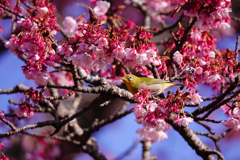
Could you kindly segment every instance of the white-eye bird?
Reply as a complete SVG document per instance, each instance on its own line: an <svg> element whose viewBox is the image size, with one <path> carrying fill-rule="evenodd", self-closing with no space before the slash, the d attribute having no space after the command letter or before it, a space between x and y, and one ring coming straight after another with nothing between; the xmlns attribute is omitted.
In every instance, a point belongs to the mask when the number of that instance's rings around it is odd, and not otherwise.
<svg viewBox="0 0 240 160"><path fill-rule="evenodd" d="M163 92L164 90L168 88L177 85L184 86L187 84L176 82L171 82L160 79L153 78L149 78L143 77L143 78L135 76L136 75L130 74L128 74L123 77L122 78L122 79L126 85L128 89L132 94L136 94L141 88L149 89L153 92L151 93L156 96Z"/></svg>

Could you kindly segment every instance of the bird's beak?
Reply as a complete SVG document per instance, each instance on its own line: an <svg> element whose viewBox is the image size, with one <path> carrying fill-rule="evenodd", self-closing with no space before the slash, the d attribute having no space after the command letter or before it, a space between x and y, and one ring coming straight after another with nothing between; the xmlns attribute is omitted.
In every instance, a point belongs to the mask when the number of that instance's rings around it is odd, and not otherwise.
<svg viewBox="0 0 240 160"><path fill-rule="evenodd" d="M124 81L126 81L128 80L124 77L120 78Z"/></svg>

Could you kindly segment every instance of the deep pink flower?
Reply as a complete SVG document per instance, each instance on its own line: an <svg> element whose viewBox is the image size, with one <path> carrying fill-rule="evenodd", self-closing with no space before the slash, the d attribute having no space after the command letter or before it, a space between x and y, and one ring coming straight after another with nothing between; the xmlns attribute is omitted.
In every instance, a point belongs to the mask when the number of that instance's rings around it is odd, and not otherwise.
<svg viewBox="0 0 240 160"><path fill-rule="evenodd" d="M14 110L16 115L19 117L25 117L29 118L33 116L34 114L34 110L36 109L32 109L30 104L26 104L19 107L20 108L15 108Z"/></svg>

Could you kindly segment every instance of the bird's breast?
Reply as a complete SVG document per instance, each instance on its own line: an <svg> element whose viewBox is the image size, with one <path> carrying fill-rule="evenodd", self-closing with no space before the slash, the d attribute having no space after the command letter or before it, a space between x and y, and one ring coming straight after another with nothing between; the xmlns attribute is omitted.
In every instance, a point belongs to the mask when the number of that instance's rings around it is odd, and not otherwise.
<svg viewBox="0 0 240 160"><path fill-rule="evenodd" d="M162 84L154 84L148 85L144 82L139 85L139 89L143 88L148 89L150 89L152 91L157 91L161 89L162 88L163 88Z"/></svg>

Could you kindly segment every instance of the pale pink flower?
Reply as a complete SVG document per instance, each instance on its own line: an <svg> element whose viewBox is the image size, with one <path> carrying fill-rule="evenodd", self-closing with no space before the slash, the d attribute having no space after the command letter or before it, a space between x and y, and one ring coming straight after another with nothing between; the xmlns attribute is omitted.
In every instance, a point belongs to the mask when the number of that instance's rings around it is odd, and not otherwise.
<svg viewBox="0 0 240 160"><path fill-rule="evenodd" d="M40 58L38 54L34 54L36 55L33 55L32 60L35 61L39 60Z"/></svg>
<svg viewBox="0 0 240 160"><path fill-rule="evenodd" d="M82 59L82 63L84 66L83 65L84 68L88 66L92 63L92 56L86 52L84 53L79 55L79 58Z"/></svg>
<svg viewBox="0 0 240 160"><path fill-rule="evenodd" d="M33 24L29 18L26 19L22 18L21 19L17 21L17 24L20 29L24 28L22 29L27 30L28 30L36 28L38 28L38 26L34 21Z"/></svg>
<svg viewBox="0 0 240 160"><path fill-rule="evenodd" d="M238 117L240 118L240 108L239 107L235 107L233 110L233 114Z"/></svg>
<svg viewBox="0 0 240 160"><path fill-rule="evenodd" d="M148 61L147 54L143 53L144 54L137 54L136 61L136 65L140 65L138 66L142 65L146 65L144 64Z"/></svg>
<svg viewBox="0 0 240 160"><path fill-rule="evenodd" d="M49 77L48 73L44 73L44 72L39 71L33 75L33 80L34 80L36 84L41 85L47 85L47 84L50 79L50 75Z"/></svg>
<svg viewBox="0 0 240 160"><path fill-rule="evenodd" d="M67 59L73 52L73 50L70 46L66 45L61 45L57 47L57 53L61 55L64 55Z"/></svg>
<svg viewBox="0 0 240 160"><path fill-rule="evenodd" d="M75 54L67 59L69 60L67 61L72 61L73 65L79 66L78 67L82 65L82 55L80 54Z"/></svg>
<svg viewBox="0 0 240 160"><path fill-rule="evenodd" d="M94 55L96 55L97 58L101 58L104 57L104 50L103 49L99 49L96 45L92 50Z"/></svg>
<svg viewBox="0 0 240 160"><path fill-rule="evenodd" d="M212 75L208 77L207 82L208 83L212 83L218 81L216 80L221 80L221 78L219 74L214 74L216 75Z"/></svg>
<svg viewBox="0 0 240 160"><path fill-rule="evenodd" d="M145 4L146 0L132 0L133 3L136 3L140 5L143 5L144 2Z"/></svg>
<svg viewBox="0 0 240 160"><path fill-rule="evenodd" d="M93 9L95 15L97 16L101 16L105 15L110 7L110 3L105 1L98 1L96 4L96 5Z"/></svg>
<svg viewBox="0 0 240 160"><path fill-rule="evenodd" d="M203 68L201 67L197 67L195 73L199 75L201 75L203 71Z"/></svg>
<svg viewBox="0 0 240 160"><path fill-rule="evenodd" d="M164 119L157 119L156 122L156 130L158 131L162 130L165 131L169 129L170 127L171 126L167 123L166 122Z"/></svg>
<svg viewBox="0 0 240 160"><path fill-rule="evenodd" d="M34 54L34 51L35 53L38 49L38 48L37 44L31 43L33 42L27 42L22 46L21 47L21 48L26 50L26 51L30 53L29 57L30 56L33 54Z"/></svg>
<svg viewBox="0 0 240 160"><path fill-rule="evenodd" d="M223 22L221 23L220 23L218 28L223 29L230 28L231 27L230 24L226 23L227 22Z"/></svg>
<svg viewBox="0 0 240 160"><path fill-rule="evenodd" d="M201 66L202 64L202 66L207 64L206 63L204 60L200 59L198 59Z"/></svg>
<svg viewBox="0 0 240 160"><path fill-rule="evenodd" d="M178 66L179 65L181 64L183 59L183 55L179 53L181 52L177 51L173 54L173 59L176 63L177 61Z"/></svg>
<svg viewBox="0 0 240 160"><path fill-rule="evenodd" d="M126 59L131 59L135 60L137 56L138 53L137 53L136 49L132 48L126 48L125 51L126 55Z"/></svg>
<svg viewBox="0 0 240 160"><path fill-rule="evenodd" d="M151 61L157 57L157 53L152 49L147 49L149 50L146 50L147 57L149 60L150 61Z"/></svg>
<svg viewBox="0 0 240 160"><path fill-rule="evenodd" d="M57 84L63 86L63 85L68 86L73 86L74 84L73 80L68 78L67 79L67 74L66 73L68 72L62 71L60 72L53 72L52 74L55 79L56 77L57 83Z"/></svg>
<svg viewBox="0 0 240 160"><path fill-rule="evenodd" d="M204 78L208 79L207 78L209 77L210 73L209 71L204 71L203 74Z"/></svg>
<svg viewBox="0 0 240 160"><path fill-rule="evenodd" d="M95 43L98 44L98 47L101 48L105 46L108 46L108 40L105 38L102 37L98 39L98 41L97 39Z"/></svg>
<svg viewBox="0 0 240 160"><path fill-rule="evenodd" d="M107 65L107 63L101 59L98 59L93 62L93 66L96 67L96 71L99 71L97 70L102 69L106 67Z"/></svg>
<svg viewBox="0 0 240 160"><path fill-rule="evenodd" d="M240 124L239 119L236 119L232 117L231 117L227 120L225 120L221 123L224 125L228 128L234 129L234 130L238 131L240 128Z"/></svg>
<svg viewBox="0 0 240 160"><path fill-rule="evenodd" d="M143 108L141 104L134 103L133 106L134 115L137 117L142 117L146 116L147 112L146 109Z"/></svg>
<svg viewBox="0 0 240 160"><path fill-rule="evenodd" d="M221 109L225 112L227 112L230 108L225 104L221 106Z"/></svg>
<svg viewBox="0 0 240 160"><path fill-rule="evenodd" d="M159 106L155 103L150 102L146 107L148 111L149 109L150 112L154 112L155 110L155 109Z"/></svg>
<svg viewBox="0 0 240 160"><path fill-rule="evenodd" d="M125 57L126 53L123 46L122 48L119 44L113 51L113 55L115 58L122 59Z"/></svg>
<svg viewBox="0 0 240 160"><path fill-rule="evenodd" d="M89 45L85 43L82 43L78 45L80 53L81 52L86 52L89 46Z"/></svg>
<svg viewBox="0 0 240 160"><path fill-rule="evenodd" d="M196 93L192 95L191 98L191 104L196 105L194 104L199 104L203 101L201 97L198 93Z"/></svg>
<svg viewBox="0 0 240 160"><path fill-rule="evenodd" d="M164 131L160 130L162 131L156 131L155 129L148 127L146 127L142 129L138 129L137 131L138 135L139 133L143 141L151 141L152 143L157 141L161 141L169 137L167 135Z"/></svg>
<svg viewBox="0 0 240 160"><path fill-rule="evenodd" d="M209 53L208 51L208 56L212 58L215 58L215 52L214 51L210 51Z"/></svg>
<svg viewBox="0 0 240 160"><path fill-rule="evenodd" d="M65 18L63 22L64 29L64 33L68 35L70 38L74 37L75 34L77 30L78 26L77 22L76 21L73 17L69 16L65 17Z"/></svg>
<svg viewBox="0 0 240 160"><path fill-rule="evenodd" d="M152 60L152 62L154 66L158 66L162 64L161 60L158 58L156 58Z"/></svg>
<svg viewBox="0 0 240 160"><path fill-rule="evenodd" d="M231 72L230 72L229 77L233 82L235 79L235 73Z"/></svg>
<svg viewBox="0 0 240 160"><path fill-rule="evenodd" d="M180 126L182 126L186 127L193 122L193 119L190 117L185 116L181 118L176 118L174 122L175 123Z"/></svg>
<svg viewBox="0 0 240 160"><path fill-rule="evenodd" d="M37 7L37 10L38 12L36 16L36 17L40 18L38 17L42 17L49 11L47 7Z"/></svg>
<svg viewBox="0 0 240 160"><path fill-rule="evenodd" d="M8 47L9 52L13 52L14 53L16 49L20 48L20 45L18 43L17 37L14 37L9 40L4 42L4 45L7 49Z"/></svg>
<svg viewBox="0 0 240 160"><path fill-rule="evenodd" d="M195 41L200 41L202 39L202 35L200 31L198 30L194 30L194 31L190 33L190 37Z"/></svg>

